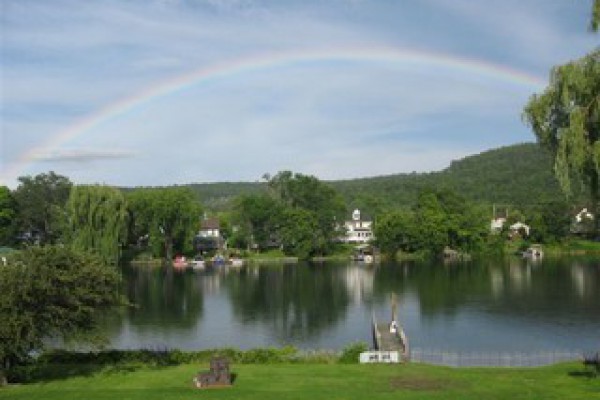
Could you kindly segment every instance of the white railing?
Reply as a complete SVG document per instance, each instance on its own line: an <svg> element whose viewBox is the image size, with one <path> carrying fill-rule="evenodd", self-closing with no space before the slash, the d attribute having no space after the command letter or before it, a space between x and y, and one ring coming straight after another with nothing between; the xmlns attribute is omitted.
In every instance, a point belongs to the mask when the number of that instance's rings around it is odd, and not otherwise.
<svg viewBox="0 0 600 400"><path fill-rule="evenodd" d="M580 351L544 351L528 353L520 352L467 352L463 353L437 350L427 350L415 348L410 351L410 360L413 362L447 366L454 367L534 367L554 364L562 362L583 360L583 353Z"/></svg>

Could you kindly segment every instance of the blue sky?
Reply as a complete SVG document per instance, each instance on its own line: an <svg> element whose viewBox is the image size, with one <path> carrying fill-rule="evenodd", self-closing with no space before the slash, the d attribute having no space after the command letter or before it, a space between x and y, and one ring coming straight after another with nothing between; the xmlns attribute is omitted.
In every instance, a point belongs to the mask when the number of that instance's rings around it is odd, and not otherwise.
<svg viewBox="0 0 600 400"><path fill-rule="evenodd" d="M587 54L600 44L600 36L586 31L592 0L408 0L386 1L348 0L314 1L191 0L1 0L0 5L1 41L0 109L1 183L16 188L17 177L52 171L68 176L76 183L101 183L132 186L200 182L260 180L261 175L287 169L331 180L445 168L452 160L497 147L535 139L521 119L521 111L529 96L543 89L551 67ZM153 91L195 71L220 70L229 65L229 72L174 90ZM160 93L112 114L100 111L129 99L144 99L144 93ZM375 54L418 54L421 58L368 57ZM518 75L530 77L529 82L510 78ZM304 55L286 63L287 55ZM483 74L475 65L491 66ZM97 121L80 129L82 121ZM351 57L331 58L338 53Z"/></svg>

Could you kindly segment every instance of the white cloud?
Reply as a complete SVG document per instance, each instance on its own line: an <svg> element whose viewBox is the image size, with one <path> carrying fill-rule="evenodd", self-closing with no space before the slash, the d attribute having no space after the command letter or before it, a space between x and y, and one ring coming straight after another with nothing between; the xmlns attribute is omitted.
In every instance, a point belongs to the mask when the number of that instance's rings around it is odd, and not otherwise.
<svg viewBox="0 0 600 400"><path fill-rule="evenodd" d="M46 152L37 152L32 155L32 159L36 161L49 162L55 163L66 162L86 163L89 162L103 160L117 160L135 157L135 153L127 150L107 149L85 149L77 148L75 149L64 149Z"/></svg>
<svg viewBox="0 0 600 400"><path fill-rule="evenodd" d="M307 62L253 70L244 70L141 103L128 112L102 121L69 141L43 150L35 162L9 169L18 173L38 173L50 167L59 167L81 181L106 181L122 185L183 183L191 181L255 179L264 173L290 168L331 179L335 178L441 168L452 159L494 145L526 140L529 134L520 121L520 109L530 93L528 89L447 69L443 65L417 64L409 68L401 64ZM3 166L10 165L27 153L97 113L100 109L187 72L280 52L293 53L312 50L392 47L421 48L429 52L471 57L517 69L538 70L561 55L578 53L590 42L583 26L579 36L553 10L541 12L534 6L496 1L477 2L448 0L431 4L352 2L287 3L235 0L197 2L171 1L129 1L77 2L66 0L47 2L6 0L3 19L2 68L4 79L0 120L3 137ZM420 15L427 15L430 25L420 23ZM3 176L8 183L17 176Z"/></svg>

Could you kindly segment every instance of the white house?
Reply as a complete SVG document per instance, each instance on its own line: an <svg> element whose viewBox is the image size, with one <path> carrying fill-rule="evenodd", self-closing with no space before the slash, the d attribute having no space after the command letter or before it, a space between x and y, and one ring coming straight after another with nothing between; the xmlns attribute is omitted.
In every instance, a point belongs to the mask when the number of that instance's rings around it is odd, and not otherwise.
<svg viewBox="0 0 600 400"><path fill-rule="evenodd" d="M586 221L590 221L594 219L594 218L593 214L588 211L587 208L583 208L579 213L575 215L575 219L577 223L581 223Z"/></svg>
<svg viewBox="0 0 600 400"><path fill-rule="evenodd" d="M594 215L586 209L588 208L584 208L576 214L570 228L571 233L578 234L589 234L593 232L594 228Z"/></svg>
<svg viewBox="0 0 600 400"><path fill-rule="evenodd" d="M491 224L490 223L491 232L496 233L502 231L503 227L506 222L506 218L503 217L500 217L492 219Z"/></svg>
<svg viewBox="0 0 600 400"><path fill-rule="evenodd" d="M530 231L530 227L527 225L521 222L517 222L511 225L510 226L510 235L512 236L522 233L520 232L524 232L525 236L529 236Z"/></svg>
<svg viewBox="0 0 600 400"><path fill-rule="evenodd" d="M361 219L361 211L357 209L352 212L352 219L344 222L344 226L346 230L346 235L342 239L343 242L350 243L366 243L374 239L372 228L372 221L366 220Z"/></svg>

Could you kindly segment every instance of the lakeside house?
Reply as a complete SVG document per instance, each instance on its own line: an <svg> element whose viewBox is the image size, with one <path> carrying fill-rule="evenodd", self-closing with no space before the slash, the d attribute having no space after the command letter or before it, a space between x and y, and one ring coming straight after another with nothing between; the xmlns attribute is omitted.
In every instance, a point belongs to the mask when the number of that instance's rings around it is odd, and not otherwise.
<svg viewBox="0 0 600 400"><path fill-rule="evenodd" d="M340 239L342 242L354 244L364 244L374 240L374 237L372 229L372 221L369 219L362 219L361 212L359 209L355 209L352 214L352 219L344 222L344 227L346 231L345 236Z"/></svg>
<svg viewBox="0 0 600 400"><path fill-rule="evenodd" d="M579 235L586 235L594 232L595 225L594 222L595 219L593 214L586 208L582 208L574 217L571 224L570 230L572 234Z"/></svg>
<svg viewBox="0 0 600 400"><path fill-rule="evenodd" d="M225 241L221 234L219 220L216 218L203 218L200 224L200 228L194 240L194 247L200 254L208 251L215 251L225 249Z"/></svg>
<svg viewBox="0 0 600 400"><path fill-rule="evenodd" d="M522 222L519 221L509 226L509 237L521 236L522 237L529 236L530 232L530 226Z"/></svg>

